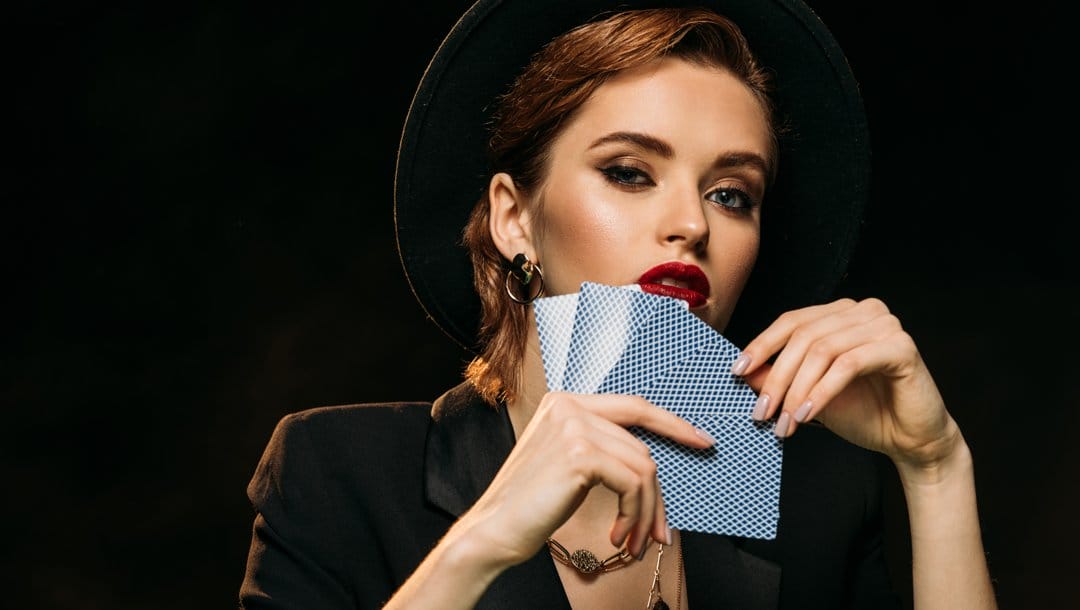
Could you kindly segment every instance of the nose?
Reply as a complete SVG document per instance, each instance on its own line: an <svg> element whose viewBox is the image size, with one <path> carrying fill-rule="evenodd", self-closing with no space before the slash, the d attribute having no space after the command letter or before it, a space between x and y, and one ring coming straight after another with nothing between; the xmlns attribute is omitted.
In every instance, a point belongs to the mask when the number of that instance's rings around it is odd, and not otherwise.
<svg viewBox="0 0 1080 610"><path fill-rule="evenodd" d="M710 231L704 208L702 197L695 188L681 190L673 195L663 208L664 212L659 224L660 238L665 242L671 244L679 244L688 249L698 252L702 251L708 243Z"/></svg>

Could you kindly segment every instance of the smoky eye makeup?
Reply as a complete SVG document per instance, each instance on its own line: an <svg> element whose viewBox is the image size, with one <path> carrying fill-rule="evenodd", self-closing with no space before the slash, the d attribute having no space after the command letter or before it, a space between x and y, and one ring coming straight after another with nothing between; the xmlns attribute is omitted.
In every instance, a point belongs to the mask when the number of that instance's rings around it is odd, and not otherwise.
<svg viewBox="0 0 1080 610"><path fill-rule="evenodd" d="M623 162L616 162L604 165L598 168L601 173L608 182L621 186L632 187L640 187L651 186L655 183L649 173L642 168L636 165Z"/></svg>
<svg viewBox="0 0 1080 610"><path fill-rule="evenodd" d="M746 191L736 186L729 185L714 189L705 194L705 199L716 206L740 213L749 213L760 204L759 200Z"/></svg>

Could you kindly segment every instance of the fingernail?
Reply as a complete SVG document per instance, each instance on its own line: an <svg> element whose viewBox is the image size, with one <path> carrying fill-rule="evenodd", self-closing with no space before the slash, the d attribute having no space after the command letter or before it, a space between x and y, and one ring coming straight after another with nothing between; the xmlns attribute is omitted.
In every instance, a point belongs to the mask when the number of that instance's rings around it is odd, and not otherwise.
<svg viewBox="0 0 1080 610"><path fill-rule="evenodd" d="M778 419L773 433L778 437L783 438L787 436L790 425L790 419L788 414L786 411L781 413Z"/></svg>
<svg viewBox="0 0 1080 610"><path fill-rule="evenodd" d="M736 375L741 375L746 371L752 360L750 355L743 353L735 360L732 366L731 372Z"/></svg>
<svg viewBox="0 0 1080 610"><path fill-rule="evenodd" d="M764 420L768 407L770 399L769 395L765 394L761 394L756 401L752 413L752 418L755 420L760 421Z"/></svg>
<svg viewBox="0 0 1080 610"><path fill-rule="evenodd" d="M700 428L695 428L696 435L710 443L708 444L715 445L717 441L706 431Z"/></svg>
<svg viewBox="0 0 1080 610"><path fill-rule="evenodd" d="M673 536L670 526L666 526L666 535L665 544L669 546L673 545L672 544Z"/></svg>
<svg viewBox="0 0 1080 610"><path fill-rule="evenodd" d="M809 414L812 408L812 401L807 400L798 408L794 414L794 418L798 423L803 423Z"/></svg>

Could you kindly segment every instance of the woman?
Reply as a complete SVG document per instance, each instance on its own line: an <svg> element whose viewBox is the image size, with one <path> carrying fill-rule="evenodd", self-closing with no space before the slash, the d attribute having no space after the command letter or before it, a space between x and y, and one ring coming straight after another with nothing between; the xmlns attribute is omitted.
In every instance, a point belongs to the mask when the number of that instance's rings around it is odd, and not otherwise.
<svg viewBox="0 0 1080 610"><path fill-rule="evenodd" d="M910 336L881 301L824 300L843 270L865 192L868 156L858 89L828 31L805 6L792 1L709 3L727 18L705 9L631 10L637 3L564 2L480 1L459 21L431 62L410 111L399 153L396 218L402 260L417 298L442 329L477 352L463 383L435 401L312 409L281 421L248 489L258 514L240 603L246 608L591 608L670 607L776 608L897 607L883 559L876 455L891 457L905 488L912 538L916 606L989 609L995 605L980 538L970 454ZM641 427L697 450L717 442L685 420L636 396L548 392L531 302L541 295L574 294L585 282L639 285L643 291L684 300L695 316L746 346L731 368L759 394L751 418L771 423L785 444L779 527L775 539L743 539L669 529L655 463L629 426ZM454 257L462 226L471 263ZM478 156L485 127L489 167ZM591 554L570 558L569 549L588 549ZM599 569L581 558L605 559Z"/></svg>

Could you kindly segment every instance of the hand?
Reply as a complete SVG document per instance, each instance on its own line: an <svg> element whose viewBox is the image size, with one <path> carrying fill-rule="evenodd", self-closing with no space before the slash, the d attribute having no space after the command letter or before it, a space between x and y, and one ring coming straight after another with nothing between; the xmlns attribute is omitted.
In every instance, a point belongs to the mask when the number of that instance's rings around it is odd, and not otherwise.
<svg viewBox="0 0 1080 610"><path fill-rule="evenodd" d="M760 395L754 417L764 420L778 414L776 435L789 437L800 424L816 418L840 436L863 447L888 454L900 466L931 468L948 458L962 442L957 425L947 411L940 394L913 341L897 319L879 299L858 300L845 299L784 313L742 351L748 362L735 368ZM773 365L766 362L777 354Z"/></svg>
<svg viewBox="0 0 1080 610"><path fill-rule="evenodd" d="M532 557L583 502L591 487L603 484L619 496L619 509L610 530L610 542L617 547L626 542L630 552L637 557L651 538L667 542L669 533L655 465L647 447L625 427L640 426L694 448L708 448L714 441L686 421L634 395L581 395L556 392L545 395L516 445L486 491L468 513L490 548L511 565Z"/></svg>

